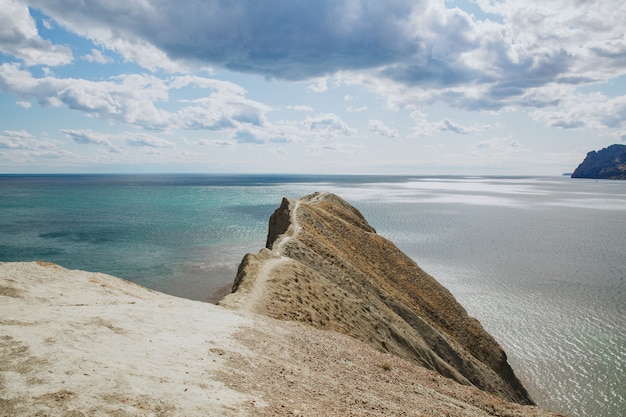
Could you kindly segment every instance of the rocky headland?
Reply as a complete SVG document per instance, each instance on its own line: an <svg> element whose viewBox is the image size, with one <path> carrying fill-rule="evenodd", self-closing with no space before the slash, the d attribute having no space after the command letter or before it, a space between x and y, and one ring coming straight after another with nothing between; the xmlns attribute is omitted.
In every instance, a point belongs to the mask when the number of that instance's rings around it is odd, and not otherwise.
<svg viewBox="0 0 626 417"><path fill-rule="evenodd" d="M598 151L592 151L587 154L584 160L571 175L572 178L610 179L626 180L626 145L615 144Z"/></svg>
<svg viewBox="0 0 626 417"><path fill-rule="evenodd" d="M255 254L247 254L240 266L232 294L219 303L239 310L243 309L280 319L303 322L318 328L349 335L366 343L377 350L395 355L435 371L462 384L473 385L507 400L530 405L531 400L507 362L505 353L491 335L487 333L476 319L469 317L464 309L445 288L388 240L378 235L357 210L335 194L317 193L297 200L283 199L281 206L271 215L266 248Z"/></svg>
<svg viewBox="0 0 626 417"><path fill-rule="evenodd" d="M456 302L450 293L383 237L378 236L356 209L333 194L319 193L296 200L285 199L270 219L267 248L243 259L232 292L217 305L168 296L104 274L70 270L46 262L0 263L0 416L340 416L534 416L538 417L561 416L535 406L507 363L505 354L492 337Z"/></svg>

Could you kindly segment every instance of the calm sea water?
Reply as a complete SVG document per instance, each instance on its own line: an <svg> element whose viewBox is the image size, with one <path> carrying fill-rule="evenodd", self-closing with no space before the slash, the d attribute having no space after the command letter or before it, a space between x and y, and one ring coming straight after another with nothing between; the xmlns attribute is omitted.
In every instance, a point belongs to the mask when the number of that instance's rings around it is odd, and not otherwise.
<svg viewBox="0 0 626 417"><path fill-rule="evenodd" d="M258 251L265 244L268 218L284 196L295 198L319 190L335 192L356 206L380 234L390 239L451 291L464 306L502 344L516 372L539 405L577 417L618 417L626 414L626 182L521 177L358 177L165 175L161 176L0 176L0 261L48 260L67 267L109 273L170 294L205 301L215 300L233 281L238 264L245 253Z"/></svg>

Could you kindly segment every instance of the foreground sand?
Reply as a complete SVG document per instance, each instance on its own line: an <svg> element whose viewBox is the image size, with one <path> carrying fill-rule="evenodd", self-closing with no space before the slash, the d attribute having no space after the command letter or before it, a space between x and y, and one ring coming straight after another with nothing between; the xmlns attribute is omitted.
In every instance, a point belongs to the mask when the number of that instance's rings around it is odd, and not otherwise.
<svg viewBox="0 0 626 417"><path fill-rule="evenodd" d="M512 404L468 386L463 386L395 356L381 353L350 337L293 323L165 295L107 275L67 270L52 264L34 263L0 263L0 416L273 416L278 415L345 416L557 416L535 407Z"/></svg>

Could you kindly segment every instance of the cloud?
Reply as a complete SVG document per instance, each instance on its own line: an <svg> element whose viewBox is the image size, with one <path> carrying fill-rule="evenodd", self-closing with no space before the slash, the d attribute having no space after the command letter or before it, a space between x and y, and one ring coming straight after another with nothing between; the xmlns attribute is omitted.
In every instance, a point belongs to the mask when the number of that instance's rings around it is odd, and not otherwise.
<svg viewBox="0 0 626 417"><path fill-rule="evenodd" d="M262 126L267 122L266 115L273 108L256 101L246 98L247 91L239 85L230 82L195 76L179 76L172 78L171 87L178 89L188 86L193 86L208 90L208 94L200 99L188 100L179 100L184 105L177 113L178 124L187 129L201 129L214 130L236 128L242 125L251 125Z"/></svg>
<svg viewBox="0 0 626 417"><path fill-rule="evenodd" d="M326 78L318 78L306 88L308 89L306 90L316 93L322 93L328 91L327 81Z"/></svg>
<svg viewBox="0 0 626 417"><path fill-rule="evenodd" d="M469 134L482 132L491 128L489 125L481 125L465 126L447 119L443 119L436 122L430 122L428 119L428 115L419 110L417 110L410 114L415 123L412 132L412 136L431 136L435 133L448 131L453 133L465 135Z"/></svg>
<svg viewBox="0 0 626 417"><path fill-rule="evenodd" d="M303 123L306 128L312 132L326 137L349 136L356 134L356 130L349 127L350 126L334 113L322 113L312 117L307 117Z"/></svg>
<svg viewBox="0 0 626 417"><path fill-rule="evenodd" d="M79 144L100 145L112 148L112 144L104 135L94 132L90 130L82 130L62 129L61 132L69 139Z"/></svg>
<svg viewBox="0 0 626 417"><path fill-rule="evenodd" d="M226 148L230 148L234 146L235 144L235 142L234 141L226 140L214 140L216 141L211 141L211 145L216 147L219 148L225 149Z"/></svg>
<svg viewBox="0 0 626 417"><path fill-rule="evenodd" d="M179 118L187 129L200 129L215 130L233 128L241 124L250 124L260 126L264 125L266 121L265 114L270 108L260 103L248 100L241 96L216 93L214 93L206 97L194 100L184 101L184 103L189 104L178 111Z"/></svg>
<svg viewBox="0 0 626 417"><path fill-rule="evenodd" d="M369 108L366 106L361 106L357 107L349 106L345 109L349 112L360 112L365 111Z"/></svg>
<svg viewBox="0 0 626 417"><path fill-rule="evenodd" d="M0 52L13 56L21 60L26 66L42 65L57 66L71 63L73 59L72 51L68 46L55 45L39 36L37 26L26 5L16 0L5 0L0 8Z"/></svg>
<svg viewBox="0 0 626 417"><path fill-rule="evenodd" d="M199 0L182 3L170 0L152 3L136 0L113 2L102 0L69 4L62 0L28 0L29 4L36 6L70 30L97 41L129 57L130 46L140 49L150 46L175 60L219 65L228 69L296 80L322 76L344 69L354 69L378 66L414 49L414 45L406 41L412 2L405 0L392 0L382 4L376 1L347 1L321 0L313 3L282 0L265 4L252 0L207 3Z"/></svg>
<svg viewBox="0 0 626 417"><path fill-rule="evenodd" d="M254 130L247 128L249 129L245 129L236 131L233 137L237 143L250 143L254 144L277 143L286 143L294 141L281 133L277 135L273 134L273 132L268 132L261 130Z"/></svg>
<svg viewBox="0 0 626 417"><path fill-rule="evenodd" d="M160 130L178 128L195 130L199 129L214 130L235 128L241 125L251 124L261 126L266 122L265 114L272 109L261 103L246 98L246 91L238 85L229 82L194 76L178 76L162 79L152 75L140 74L124 74L102 81L94 81L83 79L57 78L52 76L38 78L15 64L5 63L0 65L0 89L14 94L24 101L32 100L44 106L65 107L82 112L91 117L121 122L140 126L152 130ZM207 95L203 98L191 100L180 100L176 111L165 110L161 105L170 101L170 92L187 86L193 86L207 90Z"/></svg>
<svg viewBox="0 0 626 417"><path fill-rule="evenodd" d="M307 149L307 152L313 154L318 155L327 153L353 154L357 152L362 148L360 146L352 144L326 144L324 145L316 145L311 147Z"/></svg>
<svg viewBox="0 0 626 417"><path fill-rule="evenodd" d="M295 106L287 106L288 109L296 111L305 112L311 112L315 110L311 107L306 105L297 105Z"/></svg>
<svg viewBox="0 0 626 417"><path fill-rule="evenodd" d="M185 129L200 129L215 130L235 128L242 125L250 124L262 127L266 122L266 113L272 109L261 103L245 98L246 91L238 85L227 82L198 77L182 77L175 79L174 84L179 89L189 84L210 90L209 94L203 98L192 100L181 100L185 105L177 113L178 118Z"/></svg>
<svg viewBox="0 0 626 417"><path fill-rule="evenodd" d="M29 4L38 7L66 28L151 69L177 61L186 64L216 65L232 70L291 80L317 80L311 87L312 91L326 91L325 76L339 72L389 67L389 76L401 79L427 79L440 77L435 65L459 62L457 54L472 46L476 39L467 16L456 11L434 6L430 1L393 0L383 3L373 0L320 0L313 3L281 0L265 4L252 0L208 3L194 0L182 4L173 0L148 3L138 0L113 3L103 0L69 4L62 0L28 0ZM438 49L452 51L452 58L439 60L433 53L432 41ZM157 58L162 58L163 64L159 65Z"/></svg>
<svg viewBox="0 0 626 417"><path fill-rule="evenodd" d="M169 114L157 108L155 104L168 99L168 92L166 84L156 77L140 75L122 75L106 81L93 81L82 79L57 78L50 76L39 78L33 77L31 73L22 69L18 65L5 63L0 66L0 89L16 95L22 99L35 101L44 106L60 107L65 106L71 109L84 112L93 117L120 121L144 126L150 128L162 128L171 123Z"/></svg>
<svg viewBox="0 0 626 417"><path fill-rule="evenodd" d="M129 146L137 147L158 148L173 148L175 145L171 142L164 139L149 135L145 134L127 134L128 136L125 140Z"/></svg>
<svg viewBox="0 0 626 417"><path fill-rule="evenodd" d="M25 67L38 64L54 66L72 61L70 49L41 38L26 5L44 14L43 19L91 41L99 48L82 57L93 62L104 62L107 51L114 51L128 61L153 71L164 69L173 73L211 66L273 78L309 82L309 91L324 93L333 88L333 80L358 84L386 99L390 108L416 108L436 104L473 111L562 109L561 102L577 98L581 87L606 82L626 74L626 40L623 35L626 4L610 0L596 0L591 7L582 7L580 2L567 0L520 2L516 0L473 0L474 15L462 10L463 4L434 0L322 0L311 2L243 0L224 2L158 0L149 2L143 0L71 2L64 0L11 0L0 14L0 46L2 52L19 60ZM112 90L88 92L93 86L77 79L72 84L92 97L93 103L86 102L84 94L68 86L68 97L46 97L42 101L75 107L93 115L161 129L180 122L186 129L237 129L239 124L263 124L266 110L253 103L238 103L222 111L213 105L221 100L196 101L178 112L167 113L155 104L155 100L141 100L131 92L126 104L116 90L120 82L112 82ZM446 126L422 126L420 135L440 129L458 133L471 133L472 129L450 122ZM582 126L579 121L559 120L553 125L567 128ZM599 123L607 126L620 124L609 117ZM129 118L117 110L130 109ZM127 107L131 102L149 105Z"/></svg>
<svg viewBox="0 0 626 417"><path fill-rule="evenodd" d="M114 153L120 153L120 150L112 143L123 143L128 146L138 148L174 148L175 144L165 139L152 135L142 133L130 132L126 132L118 134L105 134L88 130L83 130L61 129L61 131L67 139L71 140L76 143L83 145L87 145L104 146Z"/></svg>
<svg viewBox="0 0 626 417"><path fill-rule="evenodd" d="M412 130L412 134L415 136L430 136L437 130L434 124L428 121L428 115L418 110L411 113L411 118L414 120L415 124Z"/></svg>
<svg viewBox="0 0 626 417"><path fill-rule="evenodd" d="M383 121L377 120L370 120L368 124L368 130L379 135L387 137L398 137L398 133L396 129L393 129L387 126Z"/></svg>
<svg viewBox="0 0 626 417"><path fill-rule="evenodd" d="M556 105L548 108L540 108L531 112L530 116L535 120L542 122L548 126L569 129L587 128L611 132L622 131L626 129L626 95L609 97L601 93L591 93L566 96Z"/></svg>
<svg viewBox="0 0 626 417"><path fill-rule="evenodd" d="M96 49L92 49L90 54L83 55L81 58L88 62L92 62L103 64L105 64L113 62L113 58L106 56L100 51Z"/></svg>
<svg viewBox="0 0 626 417"><path fill-rule="evenodd" d="M263 144L264 142L262 139L258 138L252 132L245 130L240 130L235 133L234 138L236 142L241 143Z"/></svg>
<svg viewBox="0 0 626 417"><path fill-rule="evenodd" d="M506 137L502 138L494 138L482 141L472 145L472 149L474 154L489 155L496 155L507 154L513 152L519 151L522 149L520 145L510 137Z"/></svg>
<svg viewBox="0 0 626 417"><path fill-rule="evenodd" d="M23 130L18 131L6 130L0 135L0 149L11 150L43 150L56 148L56 144L48 140L42 140L38 139L28 132Z"/></svg>
<svg viewBox="0 0 626 417"><path fill-rule="evenodd" d="M11 131L5 130L1 136L0 134L0 149L31 149L34 138L30 134L25 131Z"/></svg>
<svg viewBox="0 0 626 417"><path fill-rule="evenodd" d="M237 143L235 140L211 139L203 139L196 141L190 143L197 146L202 146L200 147L206 146L223 149L233 148Z"/></svg>
<svg viewBox="0 0 626 417"><path fill-rule="evenodd" d="M528 5L512 0L476 0L477 5L484 13L478 18L456 7L447 7L445 2L430 0L393 0L382 3L375 0L320 0L313 3L282 0L261 4L257 1L216 2L163 0L149 3L141 0L118 2L99 0L72 3L62 0L23 0L39 8L69 29L150 68L171 64L175 61L206 64L283 79L304 80L319 78L315 88L324 89L323 77L342 71L378 70L380 75L404 84L438 88L470 83L492 85L491 94L503 96L518 95L516 87L527 88L579 75L592 79L625 66L626 46L620 29L626 7L611 0L598 0L591 9L568 0L545 2L530 0ZM599 68L597 62L608 64Z"/></svg>
<svg viewBox="0 0 626 417"><path fill-rule="evenodd" d="M491 127L487 125L471 126L464 126L460 124L453 122L448 119L444 119L436 124L436 125L440 131L449 131L454 133L466 135L468 134L481 132L490 128Z"/></svg>

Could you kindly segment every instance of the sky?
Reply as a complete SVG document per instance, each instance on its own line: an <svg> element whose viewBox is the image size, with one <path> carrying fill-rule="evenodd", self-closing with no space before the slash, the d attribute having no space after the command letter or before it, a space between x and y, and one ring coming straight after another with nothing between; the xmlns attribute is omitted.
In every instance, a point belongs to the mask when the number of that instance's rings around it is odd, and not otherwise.
<svg viewBox="0 0 626 417"><path fill-rule="evenodd" d="M0 173L252 173L466 175L560 175L574 170L588 152L626 141L626 2L618 0L193 0L0 0Z"/></svg>

